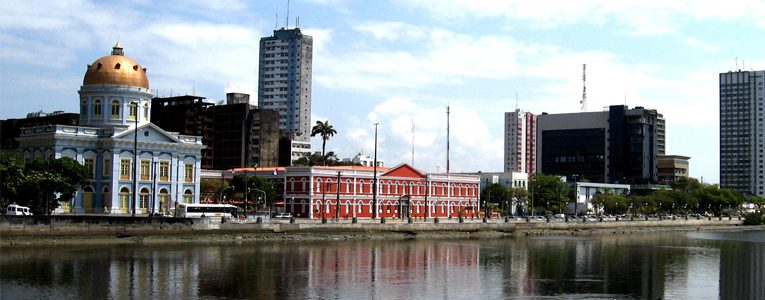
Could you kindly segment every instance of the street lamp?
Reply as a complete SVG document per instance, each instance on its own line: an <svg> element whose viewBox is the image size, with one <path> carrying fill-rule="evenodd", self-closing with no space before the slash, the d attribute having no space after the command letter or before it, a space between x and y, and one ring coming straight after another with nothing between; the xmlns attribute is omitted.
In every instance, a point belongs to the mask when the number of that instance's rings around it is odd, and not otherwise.
<svg viewBox="0 0 765 300"><path fill-rule="evenodd" d="M579 176L580 175L574 174L572 176L574 179L574 199L575 209L574 213L575 217L578 216L578 187L577 180ZM589 196L585 195L585 199Z"/></svg>
<svg viewBox="0 0 765 300"><path fill-rule="evenodd" d="M377 137L378 127L379 123L374 123L375 128L374 149L374 155L373 178L373 185L372 183L373 191L373 212L372 219L376 219L377 217L377 161Z"/></svg>
<svg viewBox="0 0 765 300"><path fill-rule="evenodd" d="M134 150L133 154L134 158L133 163L133 194L132 213L132 217L135 217L136 211L136 203L138 199L137 187L138 173L137 149L138 117L138 101L131 101L130 104L131 107L134 107L135 114L133 116L135 121L134 136Z"/></svg>

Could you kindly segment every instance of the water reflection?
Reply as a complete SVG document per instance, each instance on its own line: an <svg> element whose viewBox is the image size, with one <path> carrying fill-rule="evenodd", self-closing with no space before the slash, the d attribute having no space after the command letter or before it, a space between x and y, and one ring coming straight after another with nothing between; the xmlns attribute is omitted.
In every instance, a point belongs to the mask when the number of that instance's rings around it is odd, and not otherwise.
<svg viewBox="0 0 765 300"><path fill-rule="evenodd" d="M654 234L599 237L583 239L559 237L531 239L472 240L354 241L255 244L134 246L3 248L0 260L0 298L113 298L170 298L191 299L208 298L309 299L340 298L366 299L415 298L470 298L493 299L534 296L609 298L764 298L765 240L701 236L686 237L680 234Z"/></svg>

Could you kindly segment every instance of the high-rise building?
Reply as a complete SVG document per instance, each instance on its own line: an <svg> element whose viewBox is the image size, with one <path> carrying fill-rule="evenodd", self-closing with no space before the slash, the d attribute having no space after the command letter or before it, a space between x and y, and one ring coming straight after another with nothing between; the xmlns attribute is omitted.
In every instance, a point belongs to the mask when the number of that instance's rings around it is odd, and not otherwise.
<svg viewBox="0 0 765 300"><path fill-rule="evenodd" d="M720 185L724 188L729 188L745 194L765 197L765 188L763 154L765 148L763 134L765 130L763 119L763 110L765 106L763 99L764 92L765 71L739 71L733 72L719 73L720 125Z"/></svg>
<svg viewBox="0 0 765 300"><path fill-rule="evenodd" d="M202 140L205 148L202 152L202 169L213 169L222 170L241 167L264 166L277 166L279 162L279 142L280 136L278 114L275 110L258 109L249 103L249 94L229 93L227 97L227 105L217 105L203 101L205 97L193 96L181 96L152 99L152 121L164 130L186 134L202 136Z"/></svg>
<svg viewBox="0 0 765 300"><path fill-rule="evenodd" d="M274 31L273 36L264 37L260 40L258 96L258 106L262 109L271 109L279 112L279 128L290 136L293 160L310 154L312 59L312 48L313 42L311 36L302 34L299 28L289 29L282 28Z"/></svg>
<svg viewBox="0 0 765 300"><path fill-rule="evenodd" d="M536 173L536 115L516 109L514 112L505 112L505 125L504 172L517 172L531 174Z"/></svg>

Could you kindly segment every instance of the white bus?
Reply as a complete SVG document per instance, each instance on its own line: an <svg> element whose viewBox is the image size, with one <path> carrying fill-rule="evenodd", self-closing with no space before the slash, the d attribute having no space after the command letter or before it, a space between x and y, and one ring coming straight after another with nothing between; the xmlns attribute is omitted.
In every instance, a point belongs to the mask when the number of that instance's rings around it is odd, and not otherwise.
<svg viewBox="0 0 765 300"><path fill-rule="evenodd" d="M6 214L9 215L33 215L31 212L29 207L22 206L14 204L12 204L7 206L6 210Z"/></svg>
<svg viewBox="0 0 765 300"><path fill-rule="evenodd" d="M179 203L175 211L175 216L183 218L198 218L205 217L224 218L228 219L233 217L236 213L238 208L236 206L228 204L197 204Z"/></svg>

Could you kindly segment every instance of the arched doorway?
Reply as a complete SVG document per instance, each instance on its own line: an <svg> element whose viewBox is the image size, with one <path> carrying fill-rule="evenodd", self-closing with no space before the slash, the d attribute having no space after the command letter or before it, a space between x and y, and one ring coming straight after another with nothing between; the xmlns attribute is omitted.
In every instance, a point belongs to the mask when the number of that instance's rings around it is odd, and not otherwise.
<svg viewBox="0 0 765 300"><path fill-rule="evenodd" d="M159 190L159 210L162 215L167 214L169 210L169 201L168 203L169 195L167 189L163 188Z"/></svg>
<svg viewBox="0 0 765 300"><path fill-rule="evenodd" d="M410 200L410 196L408 195L404 195L400 197L399 196L398 205L398 214L400 219L403 219L408 218L411 216L410 211L411 205Z"/></svg>
<svg viewBox="0 0 765 300"><path fill-rule="evenodd" d="M147 206L150 194L149 190L147 188L143 188L140 190L139 199L139 208L142 213L148 213L148 206Z"/></svg>
<svg viewBox="0 0 765 300"><path fill-rule="evenodd" d="M122 187L120 190L119 199L120 197L120 212L123 213L128 213L129 202L130 196L130 190L126 187Z"/></svg>
<svg viewBox="0 0 765 300"><path fill-rule="evenodd" d="M91 186L87 186L83 188L83 198L82 196L83 201L82 205L85 213L92 213L93 203L93 189Z"/></svg>

